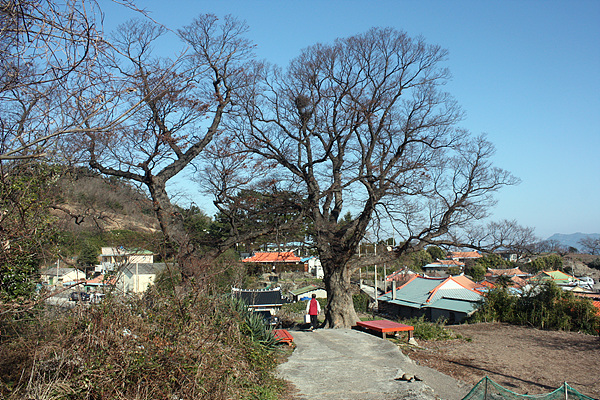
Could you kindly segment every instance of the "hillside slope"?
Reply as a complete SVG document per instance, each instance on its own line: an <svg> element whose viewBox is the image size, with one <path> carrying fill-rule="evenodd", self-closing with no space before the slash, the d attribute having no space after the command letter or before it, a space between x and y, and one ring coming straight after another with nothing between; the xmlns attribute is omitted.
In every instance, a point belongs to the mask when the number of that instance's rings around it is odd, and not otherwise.
<svg viewBox="0 0 600 400"><path fill-rule="evenodd" d="M159 231L160 227L154 213L151 200L140 190L125 181L117 179L107 179L85 169L79 169L64 176L57 184L60 193L52 212L59 220L59 229L76 232L81 231L97 231L128 230L151 233Z"/></svg>

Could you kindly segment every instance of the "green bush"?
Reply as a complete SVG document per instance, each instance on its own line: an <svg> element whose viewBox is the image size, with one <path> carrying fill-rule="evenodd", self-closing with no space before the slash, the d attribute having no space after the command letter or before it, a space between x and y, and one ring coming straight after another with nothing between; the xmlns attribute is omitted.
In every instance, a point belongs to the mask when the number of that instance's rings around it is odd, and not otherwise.
<svg viewBox="0 0 600 400"><path fill-rule="evenodd" d="M430 322L425 320L424 316L401 320L399 322L404 324L413 326L414 328L413 334L416 339L427 340L448 340L457 339L462 337L446 327L444 321Z"/></svg>
<svg viewBox="0 0 600 400"><path fill-rule="evenodd" d="M356 312L365 313L368 311L368 307L370 302L370 297L366 294L362 292L361 293L353 295L353 298L354 308Z"/></svg>
<svg viewBox="0 0 600 400"><path fill-rule="evenodd" d="M274 337L271 329L266 327L264 321L263 317L248 310L248 306L245 302L238 299L231 299L231 304L230 306L232 311L243 319L242 329L242 333L246 334L254 343L269 349L273 349L278 342Z"/></svg>
<svg viewBox="0 0 600 400"><path fill-rule="evenodd" d="M506 287L492 290L485 296L485 300L471 319L477 322L503 322L521 325L529 325L540 329L576 331L597 335L600 331L600 317L596 313L596 309L589 299L576 297L573 293L561 290L554 282L546 282L525 292L519 297L511 295Z"/></svg>
<svg viewBox="0 0 600 400"><path fill-rule="evenodd" d="M528 269L532 271L537 272L544 270L548 271L551 270L563 270L563 258L556 254L550 254L550 255L539 257L533 260L527 265Z"/></svg>

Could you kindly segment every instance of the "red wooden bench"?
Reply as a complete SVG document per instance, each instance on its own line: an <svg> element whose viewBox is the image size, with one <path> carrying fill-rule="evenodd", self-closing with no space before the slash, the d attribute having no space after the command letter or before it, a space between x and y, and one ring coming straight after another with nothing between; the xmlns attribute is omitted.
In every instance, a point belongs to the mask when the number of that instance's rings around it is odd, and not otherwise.
<svg viewBox="0 0 600 400"><path fill-rule="evenodd" d="M387 333L408 332L408 340L412 339L414 327L409 325L402 324L395 322L387 320L375 320L373 321L358 321L357 326L367 330L375 331L376 332L381 333L383 338L385 339Z"/></svg>
<svg viewBox="0 0 600 400"><path fill-rule="evenodd" d="M287 330L283 329L274 329L273 332L274 337L280 341L282 343L286 343L290 346L292 346L293 342L293 338L292 336Z"/></svg>

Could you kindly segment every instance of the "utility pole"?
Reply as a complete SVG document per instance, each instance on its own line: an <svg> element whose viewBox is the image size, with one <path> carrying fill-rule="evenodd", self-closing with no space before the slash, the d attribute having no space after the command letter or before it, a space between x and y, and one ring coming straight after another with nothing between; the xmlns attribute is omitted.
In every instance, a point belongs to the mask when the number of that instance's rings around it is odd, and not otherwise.
<svg viewBox="0 0 600 400"><path fill-rule="evenodd" d="M375 265L374 276L374 287L375 305L375 309L378 310L378 294L377 275L377 265Z"/></svg>

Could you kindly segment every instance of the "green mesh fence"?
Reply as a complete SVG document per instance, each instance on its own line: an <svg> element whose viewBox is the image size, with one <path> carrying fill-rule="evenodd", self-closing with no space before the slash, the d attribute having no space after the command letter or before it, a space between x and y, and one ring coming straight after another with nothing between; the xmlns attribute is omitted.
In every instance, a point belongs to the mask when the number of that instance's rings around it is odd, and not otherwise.
<svg viewBox="0 0 600 400"><path fill-rule="evenodd" d="M518 394L501 386L486 376L480 381L474 387L462 400L495 400L506 399L510 400L527 399L554 400L594 400L593 398L582 394L568 385L566 382L559 388L548 394L526 395Z"/></svg>

